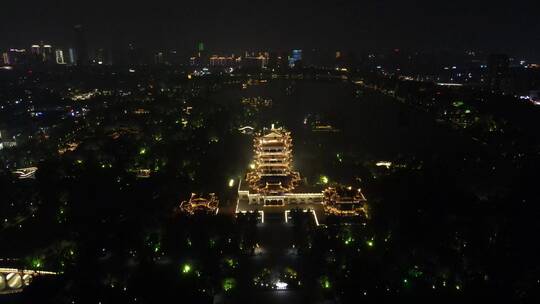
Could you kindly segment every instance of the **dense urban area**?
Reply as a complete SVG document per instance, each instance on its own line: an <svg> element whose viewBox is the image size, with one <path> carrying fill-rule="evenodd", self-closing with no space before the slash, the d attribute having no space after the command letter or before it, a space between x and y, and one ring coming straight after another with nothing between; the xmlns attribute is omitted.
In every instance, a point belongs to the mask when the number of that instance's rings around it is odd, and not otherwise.
<svg viewBox="0 0 540 304"><path fill-rule="evenodd" d="M75 46L66 48L41 42L0 51L0 271L0 303L170 303L171 298L182 303L254 303L327 303L379 302L388 297L459 300L481 297L513 298L517 302L540 297L540 268L533 234L540 230L537 183L540 164L540 64L507 55L470 50L459 52L421 52L393 49L373 53L327 50L244 51L238 54L209 50L202 41L189 50L147 50L131 44L119 50L95 49L88 51L82 26L77 26ZM284 213L239 211L241 187L247 172L256 172L257 137L273 130L288 130L291 140L292 164L304 191L318 192L355 187L361 195L361 213L291 207ZM215 201L193 199L196 195L216 197Z"/></svg>

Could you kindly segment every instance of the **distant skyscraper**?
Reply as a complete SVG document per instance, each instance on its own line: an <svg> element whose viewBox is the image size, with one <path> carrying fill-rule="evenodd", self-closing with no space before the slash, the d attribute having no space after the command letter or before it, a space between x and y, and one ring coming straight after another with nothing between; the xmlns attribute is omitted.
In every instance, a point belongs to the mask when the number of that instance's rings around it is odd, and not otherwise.
<svg viewBox="0 0 540 304"><path fill-rule="evenodd" d="M77 25L74 27L75 33L75 47L77 59L77 64L78 66L82 66L87 65L89 61L88 58L88 52L86 39L84 29L82 25Z"/></svg>
<svg viewBox="0 0 540 304"><path fill-rule="evenodd" d="M488 85L490 90L494 92L501 92L503 88L502 87L503 81L508 77L509 69L509 56L502 54L491 54L488 60Z"/></svg>
<svg viewBox="0 0 540 304"><path fill-rule="evenodd" d="M71 65L75 65L76 63L75 50L73 48L69 48L68 53L68 64Z"/></svg>
<svg viewBox="0 0 540 304"><path fill-rule="evenodd" d="M5 52L2 54L3 64L8 65L10 65L11 64L9 56L10 55L6 52Z"/></svg>
<svg viewBox="0 0 540 304"><path fill-rule="evenodd" d="M194 66L207 66L209 63L209 56L208 56L203 42L199 42L197 45L197 51L195 55L196 56L191 57L190 60L190 64Z"/></svg>
<svg viewBox="0 0 540 304"><path fill-rule="evenodd" d="M164 53L162 52L157 52L154 56L154 63L158 65L164 64L165 62Z"/></svg>
<svg viewBox="0 0 540 304"><path fill-rule="evenodd" d="M100 48L96 50L93 62L99 65L111 65L112 63L111 57L110 50L102 48Z"/></svg>
<svg viewBox="0 0 540 304"><path fill-rule="evenodd" d="M53 53L52 46L50 45L42 45L42 58L43 62L51 62L54 60L53 57Z"/></svg>
<svg viewBox="0 0 540 304"><path fill-rule="evenodd" d="M55 51L56 63L59 64L66 64L63 51L64 50L58 49Z"/></svg>
<svg viewBox="0 0 540 304"><path fill-rule="evenodd" d="M35 44L31 46L32 61L36 63L51 63L55 61L54 54L52 48L52 46L48 44L44 44L42 40L39 44Z"/></svg>
<svg viewBox="0 0 540 304"><path fill-rule="evenodd" d="M35 55L39 55L41 53L40 48L41 48L40 45L36 44L35 44L31 46L31 53Z"/></svg>
<svg viewBox="0 0 540 304"><path fill-rule="evenodd" d="M19 64L26 63L27 59L27 54L25 49L16 49L12 48L2 54L2 57L4 64L9 65L14 65Z"/></svg>
<svg viewBox="0 0 540 304"><path fill-rule="evenodd" d="M289 66L292 67L296 66L298 62L302 60L302 50L296 49L297 50L293 50L291 55L289 58Z"/></svg>

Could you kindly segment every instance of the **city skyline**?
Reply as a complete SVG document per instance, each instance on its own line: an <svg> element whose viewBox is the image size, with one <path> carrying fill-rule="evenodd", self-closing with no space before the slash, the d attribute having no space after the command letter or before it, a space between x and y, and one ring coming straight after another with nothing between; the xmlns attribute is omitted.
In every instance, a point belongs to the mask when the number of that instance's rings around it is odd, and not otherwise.
<svg viewBox="0 0 540 304"><path fill-rule="evenodd" d="M94 2L75 6L59 1L56 7L46 3L32 1L23 7L17 3L6 3L4 9L9 13L4 16L0 30L0 48L19 47L31 41L50 41L63 45L73 44L74 36L73 25L83 24L90 48L119 48L131 43L147 48L190 50L199 41L205 41L210 49L238 51L244 49L336 49L358 51L374 51L397 48L416 50L482 50L493 53L510 53L536 60L540 41L538 26L533 15L540 5L531 1L523 1L522 5L509 7L499 4L483 1L472 3L460 0L449 3L432 3L420 1L414 5L392 1L387 3L342 1L330 7L321 4L299 1L291 3L280 1L267 5L260 1L251 2L241 1L227 4L199 2L195 4L175 3L164 1L140 4Z"/></svg>

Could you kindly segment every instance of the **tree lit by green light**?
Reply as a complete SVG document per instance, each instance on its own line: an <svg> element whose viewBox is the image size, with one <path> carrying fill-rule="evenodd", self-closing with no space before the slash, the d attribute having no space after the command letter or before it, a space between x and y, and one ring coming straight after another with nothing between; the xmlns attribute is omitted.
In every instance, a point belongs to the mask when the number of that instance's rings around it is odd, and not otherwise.
<svg viewBox="0 0 540 304"><path fill-rule="evenodd" d="M329 182L329 178L327 176L323 175L321 175L320 180L321 183L324 184L328 184Z"/></svg>
<svg viewBox="0 0 540 304"><path fill-rule="evenodd" d="M409 276L416 278L422 277L423 273L418 267L419 266L413 266L415 267L410 270L409 271Z"/></svg>
<svg viewBox="0 0 540 304"><path fill-rule="evenodd" d="M227 292L235 288L236 284L236 280L233 278L227 278L223 280L223 282L222 286L224 291Z"/></svg>
<svg viewBox="0 0 540 304"><path fill-rule="evenodd" d="M42 267L43 266L43 262L38 258L34 258L31 263L31 264L34 269L38 269Z"/></svg>
<svg viewBox="0 0 540 304"><path fill-rule="evenodd" d="M329 278L326 276L322 276L324 277L321 277L320 281L321 287L325 289L329 289L331 288L331 284Z"/></svg>
<svg viewBox="0 0 540 304"><path fill-rule="evenodd" d="M192 270L192 268L190 264L184 264L182 267L182 272L183 274L187 274L191 272Z"/></svg>
<svg viewBox="0 0 540 304"><path fill-rule="evenodd" d="M234 259L228 258L230 259L226 259L226 263L229 267L234 268L236 267L236 263Z"/></svg>
<svg viewBox="0 0 540 304"><path fill-rule="evenodd" d="M139 152L140 155L142 155L146 154L146 149L145 148L141 148Z"/></svg>

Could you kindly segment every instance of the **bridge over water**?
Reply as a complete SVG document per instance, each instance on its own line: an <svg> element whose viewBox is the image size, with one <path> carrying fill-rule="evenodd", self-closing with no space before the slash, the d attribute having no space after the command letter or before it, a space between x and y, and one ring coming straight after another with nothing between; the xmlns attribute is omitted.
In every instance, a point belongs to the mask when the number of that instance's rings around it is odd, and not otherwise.
<svg viewBox="0 0 540 304"><path fill-rule="evenodd" d="M12 268L0 268L0 294L4 294L20 292L24 288L29 285L34 277L48 275L57 275L57 273L48 271L32 270L27 270Z"/></svg>

